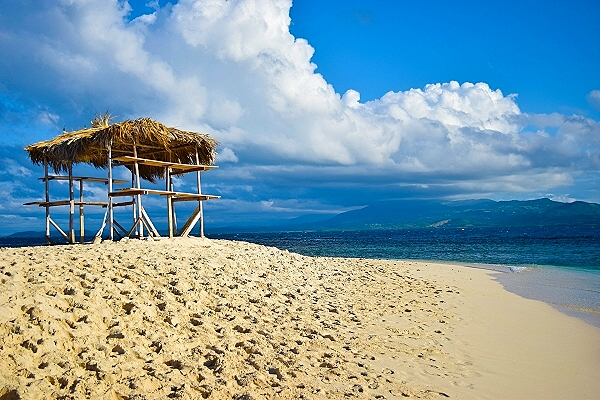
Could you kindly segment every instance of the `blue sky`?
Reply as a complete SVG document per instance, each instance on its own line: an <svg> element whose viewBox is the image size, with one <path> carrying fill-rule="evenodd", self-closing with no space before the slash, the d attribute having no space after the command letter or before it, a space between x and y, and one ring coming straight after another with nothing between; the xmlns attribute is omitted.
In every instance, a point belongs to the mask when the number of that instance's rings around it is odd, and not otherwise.
<svg viewBox="0 0 600 400"><path fill-rule="evenodd" d="M22 146L88 125L94 114L108 111L119 120L149 116L174 127L211 134L219 141L218 170L203 174L204 191L222 195L222 200L206 203L207 227L271 224L306 214L331 215L385 199L422 198L511 200L547 197L557 200L600 202L600 29L600 3L587 1L455 2L351 1L225 0L138 1L96 0L50 1L4 0L0 5L0 185L6 199L0 206L0 234L43 228L43 209L21 205L42 197L41 168L30 163ZM101 200L104 188L91 186L85 197ZM165 205L152 199L160 225ZM81 165L79 173L101 175L105 173ZM179 180L181 190L192 187L192 180ZM100 211L90 210L90 219L101 218Z"/></svg>
<svg viewBox="0 0 600 400"><path fill-rule="evenodd" d="M349 89L359 90L363 101L377 99L390 90L396 91L423 87L429 83L456 81L461 82L486 82L491 88L500 88L505 94L518 93L518 105L526 112L580 114L598 119L600 109L591 109L585 98L589 92L600 85L600 77L596 72L600 62L600 26L596 23L600 13L600 3L587 1L419 1L363 1L327 2L306 0L295 2L291 10L292 22L290 30L295 36L307 38L316 51L313 60L327 81L341 93Z"/></svg>

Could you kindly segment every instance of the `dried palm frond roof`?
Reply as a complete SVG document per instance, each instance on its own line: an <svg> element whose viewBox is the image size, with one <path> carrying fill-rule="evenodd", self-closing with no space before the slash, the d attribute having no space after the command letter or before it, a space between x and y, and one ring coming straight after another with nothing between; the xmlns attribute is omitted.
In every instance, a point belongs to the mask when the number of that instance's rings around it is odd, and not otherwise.
<svg viewBox="0 0 600 400"><path fill-rule="evenodd" d="M76 131L66 132L50 140L40 142L24 147L34 164L43 164L45 159L56 173L67 171L70 163L87 163L99 168L108 168L108 149L110 145L113 158L125 155L133 156L133 146L135 145L138 157L170 162L189 164L195 164L197 150L200 163L206 165L214 164L218 142L207 134L185 131L165 125L149 118L143 118L115 123L111 123L111 116L107 113L102 116L95 117L90 128L86 128ZM164 176L164 169L159 167L139 165L140 174L143 179L153 181Z"/></svg>

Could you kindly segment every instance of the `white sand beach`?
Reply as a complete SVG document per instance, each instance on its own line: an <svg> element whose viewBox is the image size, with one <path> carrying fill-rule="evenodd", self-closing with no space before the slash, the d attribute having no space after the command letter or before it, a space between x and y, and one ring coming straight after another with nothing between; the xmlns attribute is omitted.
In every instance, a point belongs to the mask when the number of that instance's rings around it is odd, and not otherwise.
<svg viewBox="0 0 600 400"><path fill-rule="evenodd" d="M250 243L194 238L152 241L128 240L95 244L0 249L0 399L254 399L439 398L478 399L600 399L600 329L556 310L547 304L508 293L493 277L494 272L460 266L408 261L308 257Z"/></svg>

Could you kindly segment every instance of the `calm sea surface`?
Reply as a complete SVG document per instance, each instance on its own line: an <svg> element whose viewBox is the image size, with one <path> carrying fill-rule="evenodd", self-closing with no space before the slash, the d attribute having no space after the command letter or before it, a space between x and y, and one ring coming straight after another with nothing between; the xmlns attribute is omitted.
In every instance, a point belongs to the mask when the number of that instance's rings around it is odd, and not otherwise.
<svg viewBox="0 0 600 400"><path fill-rule="evenodd" d="M452 262L474 267L491 269L501 272L495 276L507 289L522 296L544 301L567 313L600 327L600 227L528 227L524 228L472 228L458 229L440 228L405 230L381 230L359 231L251 233L225 234L208 234L209 237L252 242L311 256L329 256L367 258L427 260ZM40 245L46 244L43 238L0 238L0 246L9 247Z"/></svg>

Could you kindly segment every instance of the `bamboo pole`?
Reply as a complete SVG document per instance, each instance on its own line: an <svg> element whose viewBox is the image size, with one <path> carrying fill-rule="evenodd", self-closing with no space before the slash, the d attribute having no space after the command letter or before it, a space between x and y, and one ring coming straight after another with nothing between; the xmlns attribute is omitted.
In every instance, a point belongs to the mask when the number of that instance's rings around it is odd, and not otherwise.
<svg viewBox="0 0 600 400"><path fill-rule="evenodd" d="M204 237L204 231L203 208L203 201L199 199L198 203L199 217L198 223L199 221L199 233L200 237ZM201 187L201 173L202 172L198 171L196 172L197 178L197 190L198 194L202 194ZM195 153L196 160L196 164L200 166L199 153L198 155L198 150L196 147L196 155Z"/></svg>
<svg viewBox="0 0 600 400"><path fill-rule="evenodd" d="M171 196L169 196L171 201L172 219L173 223L173 227L175 234L177 231L177 219L176 212L175 208L174 203ZM173 192L174 192L174 184L171 178L170 183L170 191Z"/></svg>
<svg viewBox="0 0 600 400"><path fill-rule="evenodd" d="M173 215L172 211L173 207L172 196L168 195L170 196L167 196L168 219L168 224L169 238L173 238L173 233L174 229L173 226Z"/></svg>
<svg viewBox="0 0 600 400"><path fill-rule="evenodd" d="M52 223L52 224L59 233L68 241L69 239L68 235L61 229L59 225L54 222L51 218L49 218L49 222Z"/></svg>
<svg viewBox="0 0 600 400"><path fill-rule="evenodd" d="M50 244L52 243L50 237L50 217L49 196L49 181L48 166L48 162L46 157L44 157L44 170L45 192L45 200L46 204L45 209L46 213L46 230L45 234L47 243Z"/></svg>
<svg viewBox="0 0 600 400"><path fill-rule="evenodd" d="M113 189L113 182L112 159L112 140L108 146L108 193L112 193ZM114 222L113 205L113 201L112 196L108 195L108 206L109 220L109 237L111 241L114 240Z"/></svg>
<svg viewBox="0 0 600 400"><path fill-rule="evenodd" d="M149 236L150 236L150 232L154 237L159 237L160 235L150 218L143 207L141 207L141 211L143 216L142 221L146 226L147 227L149 232Z"/></svg>
<svg viewBox="0 0 600 400"><path fill-rule="evenodd" d="M177 222L174 204L172 196L167 196L168 217L169 231L169 237L171 238L176 235L177 231ZM166 190L173 192L174 190L174 186L172 176L172 167L166 167ZM172 155L173 154L169 153L169 162L172 162Z"/></svg>
<svg viewBox="0 0 600 400"><path fill-rule="evenodd" d="M70 162L68 167L69 189L69 200L70 204L69 217L69 240L68 238L69 243L75 243L74 220L74 191L72 166L72 162Z"/></svg>
<svg viewBox="0 0 600 400"><path fill-rule="evenodd" d="M190 216L182 228L180 234L179 232L179 236L186 237L187 237L193 228L193 227L198 221L200 216L200 212L198 206Z"/></svg>
<svg viewBox="0 0 600 400"><path fill-rule="evenodd" d="M137 219L137 196L133 195L132 196L132 218L133 226L135 226ZM131 187L134 188L136 187L134 170L132 170L131 173ZM137 230L136 233L137 235Z"/></svg>
<svg viewBox="0 0 600 400"><path fill-rule="evenodd" d="M141 208L142 207L141 196L139 193L137 196L137 214L135 219L136 229L136 234L140 233L138 234L141 239L144 235L143 228L143 224L139 223L142 217ZM139 165L136 159L134 163L134 167L136 184L137 189L141 188L139 169ZM133 147L133 155L137 160L137 146L134 140ZM139 226L139 231L137 230Z"/></svg>
<svg viewBox="0 0 600 400"><path fill-rule="evenodd" d="M173 238L173 218L172 209L173 205L171 196L167 196L167 208L168 228L168 232L169 238ZM165 191L170 191L170 181L171 177L170 174L171 170L169 167L165 167Z"/></svg>
<svg viewBox="0 0 600 400"><path fill-rule="evenodd" d="M85 240L84 211L84 206L83 202L84 198L83 191L83 180L82 178L79 182L79 191L80 197L79 195L80 201L79 209L80 227L80 243L84 244Z"/></svg>

